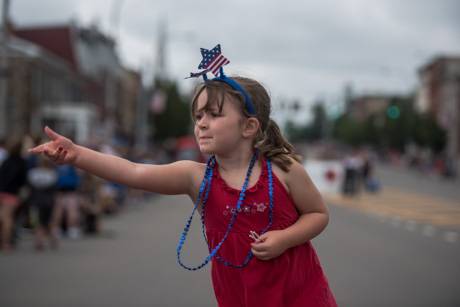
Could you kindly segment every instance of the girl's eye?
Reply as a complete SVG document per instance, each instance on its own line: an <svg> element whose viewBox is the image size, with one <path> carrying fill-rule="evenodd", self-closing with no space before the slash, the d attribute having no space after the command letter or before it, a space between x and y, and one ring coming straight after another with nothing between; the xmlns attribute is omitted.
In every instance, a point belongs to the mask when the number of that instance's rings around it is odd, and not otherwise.
<svg viewBox="0 0 460 307"><path fill-rule="evenodd" d="M202 115L200 114L196 114L195 117L196 120L200 120L202 117Z"/></svg>

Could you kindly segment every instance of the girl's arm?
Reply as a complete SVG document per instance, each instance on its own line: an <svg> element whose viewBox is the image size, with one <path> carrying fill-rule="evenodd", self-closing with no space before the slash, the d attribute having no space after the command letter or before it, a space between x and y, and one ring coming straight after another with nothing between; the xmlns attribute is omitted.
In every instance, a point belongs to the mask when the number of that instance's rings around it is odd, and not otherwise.
<svg viewBox="0 0 460 307"><path fill-rule="evenodd" d="M58 134L46 126L45 131L51 141L31 149L30 152L35 153L42 153L58 164L72 164L79 168L97 176L112 182L116 182L134 188L141 189L163 194L192 194L192 176L193 170L199 168L199 163L191 161L181 161L170 164L162 165L151 165L134 163L125 159L111 155L101 153L82 146L76 145L70 140Z"/></svg>
<svg viewBox="0 0 460 307"><path fill-rule="evenodd" d="M312 239L321 233L327 225L329 220L329 214L326 205L325 205L319 192L314 185L304 168L300 163L293 161L290 171L286 175L286 182L292 198L300 215L298 220L292 225L285 229L277 231L270 231L260 236L258 240L252 244L252 248L254 255L260 259L265 260L271 259L278 256L287 249L304 243Z"/></svg>

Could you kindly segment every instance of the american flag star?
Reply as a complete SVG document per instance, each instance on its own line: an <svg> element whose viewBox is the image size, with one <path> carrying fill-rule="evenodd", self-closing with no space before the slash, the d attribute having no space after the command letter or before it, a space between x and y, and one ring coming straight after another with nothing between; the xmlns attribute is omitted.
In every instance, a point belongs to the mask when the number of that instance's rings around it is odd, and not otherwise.
<svg viewBox="0 0 460 307"><path fill-rule="evenodd" d="M200 69L207 69L211 71L216 77L217 75L220 67L229 63L231 62L228 59L222 55L221 50L220 44L219 44L214 47L214 48L210 50L202 48L201 49L201 53L203 58L201 62L198 67Z"/></svg>

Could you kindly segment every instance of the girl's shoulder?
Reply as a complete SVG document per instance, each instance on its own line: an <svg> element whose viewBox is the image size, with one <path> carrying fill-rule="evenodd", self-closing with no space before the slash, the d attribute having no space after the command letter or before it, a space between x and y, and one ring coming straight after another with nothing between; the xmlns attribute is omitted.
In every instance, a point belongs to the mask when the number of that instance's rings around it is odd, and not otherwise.
<svg viewBox="0 0 460 307"><path fill-rule="evenodd" d="M201 177L202 180L202 178L206 169L207 165L204 163L193 161L187 161L191 172L193 177Z"/></svg>
<svg viewBox="0 0 460 307"><path fill-rule="evenodd" d="M278 178L285 188L288 193L291 193L291 184L296 181L303 177L308 176L303 165L296 160L290 156L291 164L289 167L289 171L286 171L274 163L272 163L273 172Z"/></svg>

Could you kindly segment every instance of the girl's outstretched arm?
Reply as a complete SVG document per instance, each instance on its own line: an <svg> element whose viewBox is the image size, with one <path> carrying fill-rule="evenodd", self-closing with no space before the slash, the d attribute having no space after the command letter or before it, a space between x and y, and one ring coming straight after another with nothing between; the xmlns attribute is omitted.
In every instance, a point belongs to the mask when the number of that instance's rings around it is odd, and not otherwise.
<svg viewBox="0 0 460 307"><path fill-rule="evenodd" d="M260 236L256 242L252 244L252 250L255 256L263 260L268 260L278 256L287 249L304 243L312 239L321 233L327 225L329 220L329 214L326 206L321 196L302 165L294 160L290 170L286 176L286 182L292 198L300 215L298 220L294 224L287 228L282 230L270 231Z"/></svg>
<svg viewBox="0 0 460 307"><path fill-rule="evenodd" d="M192 194L194 186L192 184L192 175L194 170L199 169L200 164L192 161L181 161L165 165L158 165L138 164L122 158L111 155L101 153L79 145L75 144L69 139L55 132L46 126L45 131L51 141L30 149L30 153L43 154L53 161L58 164L71 164L90 173L107 180L129 186L133 188L141 189L163 194Z"/></svg>

